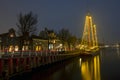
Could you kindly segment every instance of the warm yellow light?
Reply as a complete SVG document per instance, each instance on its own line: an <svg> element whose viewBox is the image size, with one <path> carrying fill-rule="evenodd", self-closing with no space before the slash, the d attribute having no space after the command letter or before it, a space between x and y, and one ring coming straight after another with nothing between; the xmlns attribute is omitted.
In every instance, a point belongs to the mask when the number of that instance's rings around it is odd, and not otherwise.
<svg viewBox="0 0 120 80"><path fill-rule="evenodd" d="M85 19L85 23L84 28L82 39L80 49L83 49L87 51L97 51L98 49L98 43L97 39L96 26L97 25L93 24L92 16L89 15L91 14L88 14ZM97 45L97 49L96 47ZM85 46L82 46L83 45ZM85 47L86 46L88 47Z"/></svg>
<svg viewBox="0 0 120 80"><path fill-rule="evenodd" d="M14 51L14 47L11 45L9 48L9 52L13 52Z"/></svg>
<svg viewBox="0 0 120 80"><path fill-rule="evenodd" d="M87 60L83 60L81 63L81 71L83 80L101 80L100 75L100 63L99 56L95 56L95 57L88 60L87 58Z"/></svg>
<svg viewBox="0 0 120 80"><path fill-rule="evenodd" d="M28 46L23 46L22 50L25 51L29 50L28 49Z"/></svg>
<svg viewBox="0 0 120 80"><path fill-rule="evenodd" d="M99 56L95 56L94 59L94 80L101 80L100 75L100 65Z"/></svg>
<svg viewBox="0 0 120 80"><path fill-rule="evenodd" d="M79 59L80 66L81 66L82 58Z"/></svg>
<svg viewBox="0 0 120 80"><path fill-rule="evenodd" d="M83 80L92 80L91 77L89 69L89 65L88 62L85 62L81 64L81 69Z"/></svg>
<svg viewBox="0 0 120 80"><path fill-rule="evenodd" d="M35 52L36 51L40 51L42 49L41 46L36 46Z"/></svg>
<svg viewBox="0 0 120 80"><path fill-rule="evenodd" d="M14 37L14 35L12 34L10 34L10 37Z"/></svg>
<svg viewBox="0 0 120 80"><path fill-rule="evenodd" d="M15 46L15 51L18 51L19 49L19 47L17 46Z"/></svg>

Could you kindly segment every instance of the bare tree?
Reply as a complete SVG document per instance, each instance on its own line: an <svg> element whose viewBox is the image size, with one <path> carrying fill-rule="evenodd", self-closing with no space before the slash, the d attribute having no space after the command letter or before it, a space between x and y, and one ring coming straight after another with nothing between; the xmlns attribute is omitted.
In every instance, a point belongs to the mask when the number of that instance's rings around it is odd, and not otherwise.
<svg viewBox="0 0 120 80"><path fill-rule="evenodd" d="M16 24L18 28L18 35L21 36L20 39L20 49L21 51L24 45L30 46L28 47L31 48L32 46L32 44L30 44L30 37L29 36L34 34L34 33L37 29L36 25L38 21L37 22L37 17L35 14L34 16L32 12L28 12L30 13L24 14L20 13L18 17L18 23Z"/></svg>
<svg viewBox="0 0 120 80"><path fill-rule="evenodd" d="M16 24L18 28L18 35L23 36L27 35L28 36L32 34L36 31L37 28L36 25L38 21L37 22L37 17L35 14L34 16L32 12L27 13L29 14L24 14L24 16L21 12L19 15L18 18L18 23Z"/></svg>
<svg viewBox="0 0 120 80"><path fill-rule="evenodd" d="M72 35L69 31L68 29L64 29L64 28L60 30L58 34L58 36L61 41L63 45L64 48L65 44L67 44L70 51L72 45L73 46L75 47L75 45L77 41L77 37Z"/></svg>
<svg viewBox="0 0 120 80"><path fill-rule="evenodd" d="M66 29L62 28L58 33L58 36L61 41L63 45L64 48L65 46L65 44L68 43L68 40L70 36L70 33L68 29Z"/></svg>

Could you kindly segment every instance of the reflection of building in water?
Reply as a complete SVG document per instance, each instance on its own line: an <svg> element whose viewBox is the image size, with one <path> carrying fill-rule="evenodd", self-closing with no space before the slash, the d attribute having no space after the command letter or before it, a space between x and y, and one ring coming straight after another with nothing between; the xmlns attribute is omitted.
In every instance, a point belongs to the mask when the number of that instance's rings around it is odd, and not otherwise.
<svg viewBox="0 0 120 80"><path fill-rule="evenodd" d="M120 48L118 47L116 47L117 51L117 55L120 56Z"/></svg>
<svg viewBox="0 0 120 80"><path fill-rule="evenodd" d="M100 76L100 60L99 55L97 56L88 58L82 59L81 66L81 71L83 80L100 80L101 79Z"/></svg>

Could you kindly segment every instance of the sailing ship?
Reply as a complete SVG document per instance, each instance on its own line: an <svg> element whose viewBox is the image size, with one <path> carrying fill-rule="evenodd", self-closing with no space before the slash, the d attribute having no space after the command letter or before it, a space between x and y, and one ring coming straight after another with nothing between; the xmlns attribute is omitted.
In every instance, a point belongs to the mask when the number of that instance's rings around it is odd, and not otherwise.
<svg viewBox="0 0 120 80"><path fill-rule="evenodd" d="M85 54L92 54L99 50L97 36L96 29L96 25L93 23L92 16L88 13L85 18L85 22L83 34L82 39L80 46L80 50Z"/></svg>

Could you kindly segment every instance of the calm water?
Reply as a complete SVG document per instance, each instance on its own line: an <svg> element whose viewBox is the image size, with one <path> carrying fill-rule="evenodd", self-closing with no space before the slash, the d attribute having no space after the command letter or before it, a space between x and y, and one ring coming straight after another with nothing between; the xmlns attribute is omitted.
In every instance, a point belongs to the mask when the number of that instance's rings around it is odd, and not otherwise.
<svg viewBox="0 0 120 80"><path fill-rule="evenodd" d="M21 76L20 77L16 79L16 78L13 80L19 80L17 79L22 80L120 80L120 51L119 53L120 49L118 48L111 48L107 49L101 50L99 55L92 57L78 57L76 58L62 63L56 64L48 68L44 69L31 73L27 75Z"/></svg>

